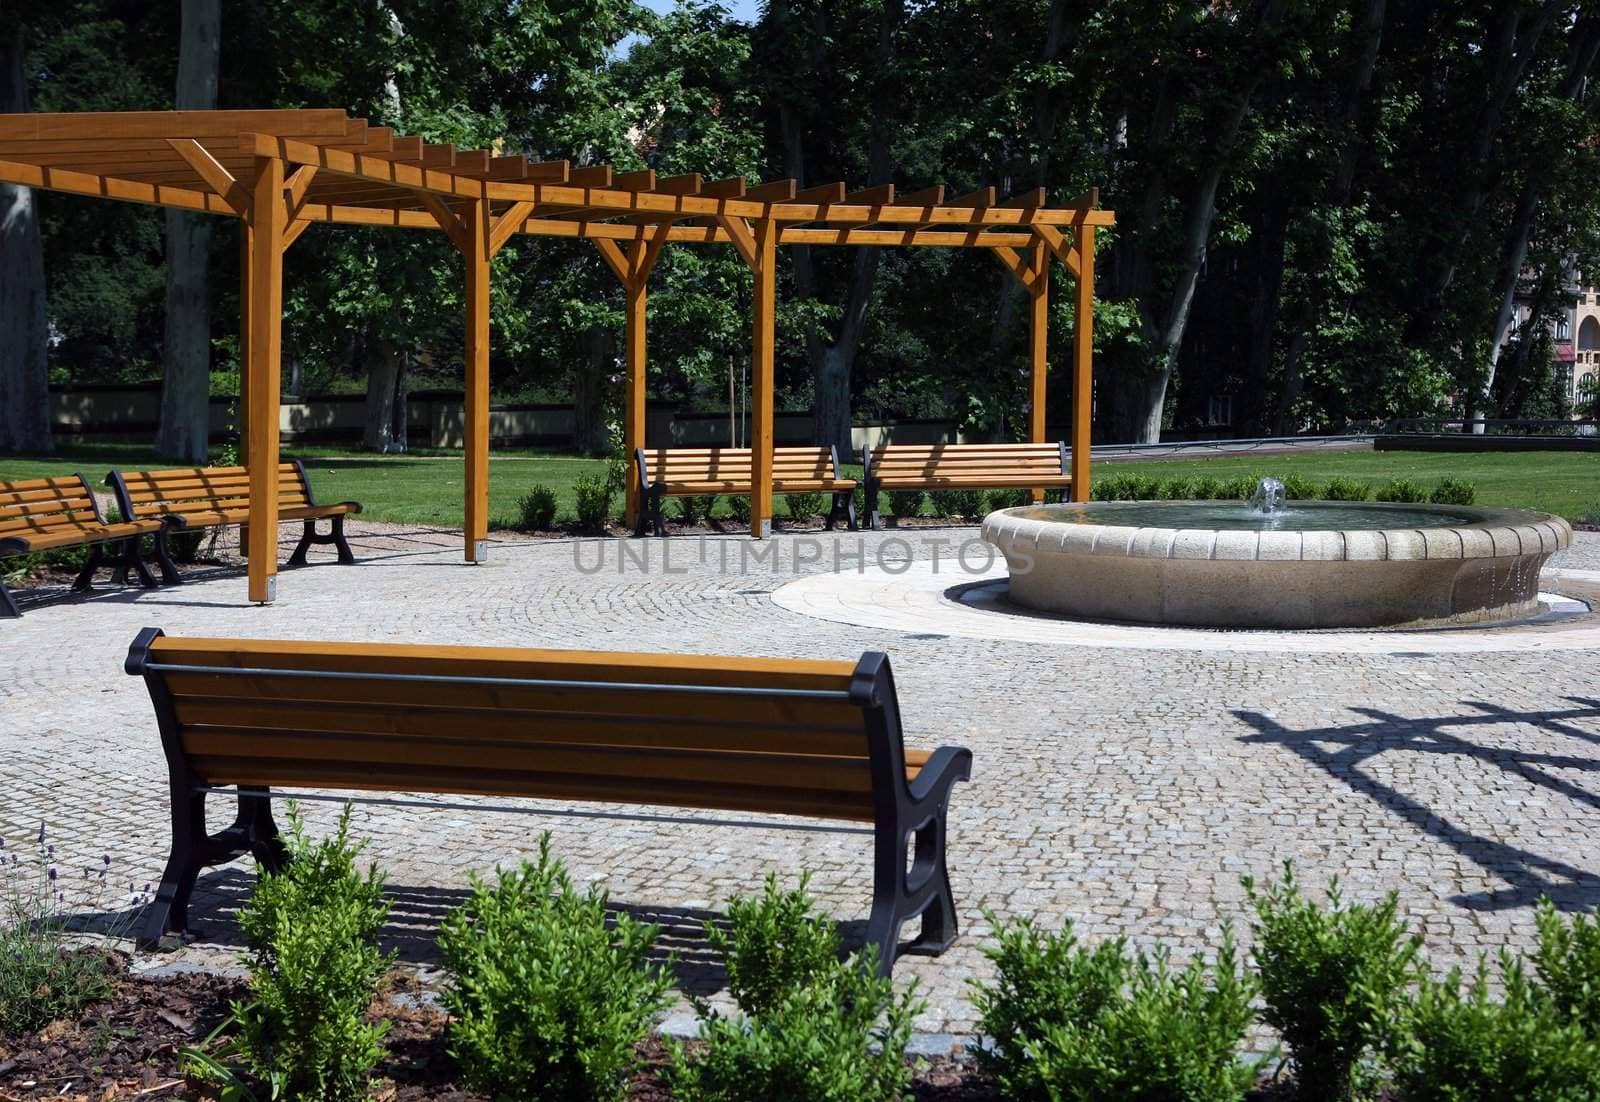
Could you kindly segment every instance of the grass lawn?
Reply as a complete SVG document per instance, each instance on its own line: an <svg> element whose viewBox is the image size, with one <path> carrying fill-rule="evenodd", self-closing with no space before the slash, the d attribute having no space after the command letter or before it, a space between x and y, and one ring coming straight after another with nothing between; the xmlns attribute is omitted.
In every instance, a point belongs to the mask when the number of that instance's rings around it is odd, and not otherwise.
<svg viewBox="0 0 1600 1102"><path fill-rule="evenodd" d="M1207 459L1096 462L1095 475L1130 472L1156 478L1298 474L1319 483L1337 475L1377 483L1408 477L1429 487L1446 474L1475 483L1478 504L1535 508L1575 519L1600 514L1600 453L1547 452L1476 454L1389 452L1341 452L1286 456L1235 456ZM285 455L304 459L319 501L357 500L365 504L364 516L373 520L459 527L462 513L462 467L459 453L440 452L399 456L353 455L346 449L308 447L287 449ZM536 482L557 491L560 518L572 519L575 508L574 482L581 476L605 477L605 461L546 452L495 452L490 470L490 510L492 527L511 527L518 518L517 500ZM0 457L0 480L84 472L97 485L111 467L142 468L169 466L145 446L95 445L71 448L51 457ZM716 511L726 514L725 499ZM620 515L620 496L613 506Z"/></svg>

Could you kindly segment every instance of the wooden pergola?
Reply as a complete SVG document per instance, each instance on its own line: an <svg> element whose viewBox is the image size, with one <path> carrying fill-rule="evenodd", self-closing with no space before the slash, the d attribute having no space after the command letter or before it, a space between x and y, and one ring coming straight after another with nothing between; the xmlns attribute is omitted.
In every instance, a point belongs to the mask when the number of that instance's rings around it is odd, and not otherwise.
<svg viewBox="0 0 1600 1102"><path fill-rule="evenodd" d="M647 281L668 243L727 244L735 248L754 274L752 357L752 535L771 533L776 249L781 244L988 248L1029 292L1031 384L1029 439L1041 443L1045 437L1049 264L1057 258L1077 277L1071 464L1074 498L1085 499L1089 485L1094 230L1115 224L1093 191L1065 207L1047 208L1042 187L998 201L993 187L949 199L941 186L901 196L891 184L850 192L842 182L802 188L792 179L750 185L741 178L707 181L699 173L664 178L649 170L630 172L426 143L332 109L0 114L0 182L227 216L241 219L241 454L250 470L249 599L273 601L277 566L280 357L283 253L315 222L443 230L466 261L464 558L473 563L486 558L488 521L490 260L516 234L590 239L622 283L626 299L625 441L629 450L645 445ZM631 525L641 504L630 479L626 511Z"/></svg>

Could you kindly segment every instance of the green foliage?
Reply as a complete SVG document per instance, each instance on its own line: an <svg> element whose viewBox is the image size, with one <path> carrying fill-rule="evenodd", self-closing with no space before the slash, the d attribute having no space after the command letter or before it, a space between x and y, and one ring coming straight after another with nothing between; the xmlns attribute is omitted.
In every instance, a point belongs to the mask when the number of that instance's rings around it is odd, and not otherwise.
<svg viewBox="0 0 1600 1102"><path fill-rule="evenodd" d="M1100 501L1128 500L1128 477L1123 475L1110 475L1092 479L1090 494L1091 500Z"/></svg>
<svg viewBox="0 0 1600 1102"><path fill-rule="evenodd" d="M915 490L900 490L888 492L888 512L893 516L899 518L915 517L920 513L925 495L923 491Z"/></svg>
<svg viewBox="0 0 1600 1102"><path fill-rule="evenodd" d="M1252 475L1238 475L1230 478L1223 482L1221 498L1227 500L1248 500L1255 491L1259 482L1259 477Z"/></svg>
<svg viewBox="0 0 1600 1102"><path fill-rule="evenodd" d="M742 525L749 525L751 516L751 505L749 495L734 495L728 497L729 512L736 522Z"/></svg>
<svg viewBox="0 0 1600 1102"><path fill-rule="evenodd" d="M1546 897L1540 900L1537 907L1538 946L1533 958L1539 982L1557 1016L1575 1024L1591 1039L1600 1040L1600 916L1576 914L1569 925Z"/></svg>
<svg viewBox="0 0 1600 1102"><path fill-rule="evenodd" d="M1225 485L1221 480L1210 477L1197 477L1192 484L1192 492L1196 500L1219 500L1224 497Z"/></svg>
<svg viewBox="0 0 1600 1102"><path fill-rule="evenodd" d="M612 491L603 480L591 477L580 477L575 484L576 514L579 526L586 531L603 531L610 518L612 499Z"/></svg>
<svg viewBox="0 0 1600 1102"><path fill-rule="evenodd" d="M1160 499L1162 490L1162 479L1140 474L1127 476L1127 499L1143 501Z"/></svg>
<svg viewBox="0 0 1600 1102"><path fill-rule="evenodd" d="M553 524L557 509L557 498L554 490L543 484L533 484L518 501L519 527L525 531L540 531L549 529Z"/></svg>
<svg viewBox="0 0 1600 1102"><path fill-rule="evenodd" d="M1474 984L1463 992L1460 971L1454 969L1443 982L1424 982L1410 1012L1407 1032L1391 1056L1398 1098L1404 1102L1475 1102L1480 1099L1513 1102L1579 1102L1600 1097L1600 1044L1575 1021L1555 1011L1548 998L1528 979L1519 960L1502 953L1499 980L1505 994L1499 1001L1491 997L1487 964L1481 958Z"/></svg>
<svg viewBox="0 0 1600 1102"><path fill-rule="evenodd" d="M1021 1102L1048 1099L1109 1099L1157 1102L1235 1102L1255 1083L1261 1064L1239 1062L1238 1051L1252 1018L1250 1003L1257 990L1254 978L1240 974L1231 931L1225 933L1213 970L1198 959L1183 969L1171 968L1164 949L1129 956L1121 938L1089 950L1079 947L1070 923L1058 934L1042 934L1026 920L997 928L997 945L985 950L998 967L994 986L975 984L981 1031L994 1039L994 1048L978 1057L1006 1097Z"/></svg>
<svg viewBox="0 0 1600 1102"><path fill-rule="evenodd" d="M656 1013L665 1006L669 980L666 971L648 962L658 930L622 914L608 925L606 894L596 886L579 893L561 862L550 855L550 834L541 835L538 863L501 871L494 885L473 878L471 897L443 922L438 941L453 983L443 998L450 1013L449 1046L469 1087L497 1097L537 1100L621 1100L635 1062L634 1051Z"/></svg>
<svg viewBox="0 0 1600 1102"><path fill-rule="evenodd" d="M775 874L768 874L760 897L737 897L729 901L726 928L713 922L706 925L707 942L723 957L732 995L744 1014L759 1017L772 1013L788 996L828 977L839 962L840 947L835 924L815 910L815 902L807 891L810 874L803 874L797 890L780 890Z"/></svg>
<svg viewBox="0 0 1600 1102"><path fill-rule="evenodd" d="M1287 500L1311 500L1317 498L1317 486L1309 479L1294 472L1283 476L1284 495Z"/></svg>
<svg viewBox="0 0 1600 1102"><path fill-rule="evenodd" d="M1326 909L1302 895L1288 861L1281 879L1258 892L1250 877L1243 884L1256 913L1253 956L1259 973L1265 1008L1262 1017L1287 1043L1301 1096L1307 1102L1339 1102L1357 1097L1362 1060L1391 1046L1406 989L1423 975L1418 963L1421 938L1407 935L1405 923L1396 917L1396 895L1392 893L1376 906L1344 903L1335 880L1329 887Z"/></svg>
<svg viewBox="0 0 1600 1102"><path fill-rule="evenodd" d="M1472 505L1476 495L1475 486L1470 482L1447 476L1439 481L1427 497L1429 501L1436 504L1459 505Z"/></svg>
<svg viewBox="0 0 1600 1102"><path fill-rule="evenodd" d="M987 510L992 511L1026 506L1029 502L1027 490L1019 489L1001 489L988 492L987 501Z"/></svg>
<svg viewBox="0 0 1600 1102"><path fill-rule="evenodd" d="M1166 480L1160 483L1157 492L1157 498L1161 500L1190 500L1196 497L1193 481L1185 478L1175 478Z"/></svg>
<svg viewBox="0 0 1600 1102"><path fill-rule="evenodd" d="M1423 503L1428 500L1428 492L1420 484L1408 479L1394 479L1379 487L1375 493L1375 499L1380 502Z"/></svg>
<svg viewBox="0 0 1600 1102"><path fill-rule="evenodd" d="M976 516L983 510L984 494L979 490L937 490L929 493L933 515L941 517L964 518Z"/></svg>
<svg viewBox="0 0 1600 1102"><path fill-rule="evenodd" d="M21 846L0 837L0 1038L14 1037L63 1018L75 1018L86 1006L110 996L115 972L111 958L97 947L74 947L71 943L71 908L66 901L66 880L42 822L30 855L24 858ZM96 898L103 896L111 859L106 856L82 873ZM147 900L138 894L131 900L136 908ZM120 925L111 931L113 938L121 933Z"/></svg>
<svg viewBox="0 0 1600 1102"><path fill-rule="evenodd" d="M1321 495L1323 499L1333 501L1364 501L1372 498L1373 488L1369 483L1345 477L1335 477L1328 480L1323 487Z"/></svg>
<svg viewBox="0 0 1600 1102"><path fill-rule="evenodd" d="M687 526L694 526L702 523L710 518L711 511L717 499L716 495L702 495L676 498L679 520Z"/></svg>
<svg viewBox="0 0 1600 1102"><path fill-rule="evenodd" d="M349 841L350 805L343 807L335 834L319 841L309 839L299 809L289 804L288 864L280 873L262 870L249 902L240 911L239 922L246 944L252 1002L235 1005L241 1057L252 1074L271 1085L272 1096L332 1102L367 1098L369 1073L381 1057L388 1021L373 1023L365 1018L389 959L378 949L378 935L389 913L380 872L371 864L363 875L356 866L364 844Z"/></svg>
<svg viewBox="0 0 1600 1102"><path fill-rule="evenodd" d="M797 521L804 522L819 514L824 506L824 495L819 493L784 494L789 517Z"/></svg>

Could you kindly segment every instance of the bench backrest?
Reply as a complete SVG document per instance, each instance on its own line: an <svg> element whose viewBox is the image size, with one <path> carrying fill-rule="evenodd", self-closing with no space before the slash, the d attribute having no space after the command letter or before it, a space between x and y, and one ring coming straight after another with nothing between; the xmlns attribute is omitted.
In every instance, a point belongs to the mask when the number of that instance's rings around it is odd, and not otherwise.
<svg viewBox="0 0 1600 1102"><path fill-rule="evenodd" d="M126 670L147 678L173 775L204 785L280 786L483 794L758 811L874 821L876 777L904 783L904 755L887 656L868 652L859 663L546 650L169 637L146 628L131 647Z"/></svg>
<svg viewBox="0 0 1600 1102"><path fill-rule="evenodd" d="M748 483L752 480L752 448L641 448L646 480L652 482L724 481ZM832 479L839 477L834 449L826 446L787 446L774 448L773 479L780 480Z"/></svg>
<svg viewBox="0 0 1600 1102"><path fill-rule="evenodd" d="M107 479L115 488L122 511L131 517L214 513L246 510L249 504L249 473L247 467L207 467L141 471L112 471ZM316 504L303 467L297 460L279 464L279 508L293 508Z"/></svg>
<svg viewBox="0 0 1600 1102"><path fill-rule="evenodd" d="M0 481L0 544L9 539L24 539L68 529L82 530L101 525L104 520L87 481L80 475L20 480Z"/></svg>
<svg viewBox="0 0 1600 1102"><path fill-rule="evenodd" d="M864 460L873 476L885 478L941 475L953 477L1029 473L1060 475L1068 472L1068 457L1065 445L1058 442L1041 443L989 444L889 444L866 450Z"/></svg>

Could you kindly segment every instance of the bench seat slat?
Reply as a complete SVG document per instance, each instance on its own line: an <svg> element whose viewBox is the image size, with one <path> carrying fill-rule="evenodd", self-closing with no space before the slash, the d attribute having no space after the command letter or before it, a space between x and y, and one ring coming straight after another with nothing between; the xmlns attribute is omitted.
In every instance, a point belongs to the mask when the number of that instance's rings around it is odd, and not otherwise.
<svg viewBox="0 0 1600 1102"><path fill-rule="evenodd" d="M48 550L91 543L108 542L158 532L162 526L160 521L137 521L128 523L58 526L35 533L7 532L0 531L0 538L17 539L24 543L30 551Z"/></svg>

